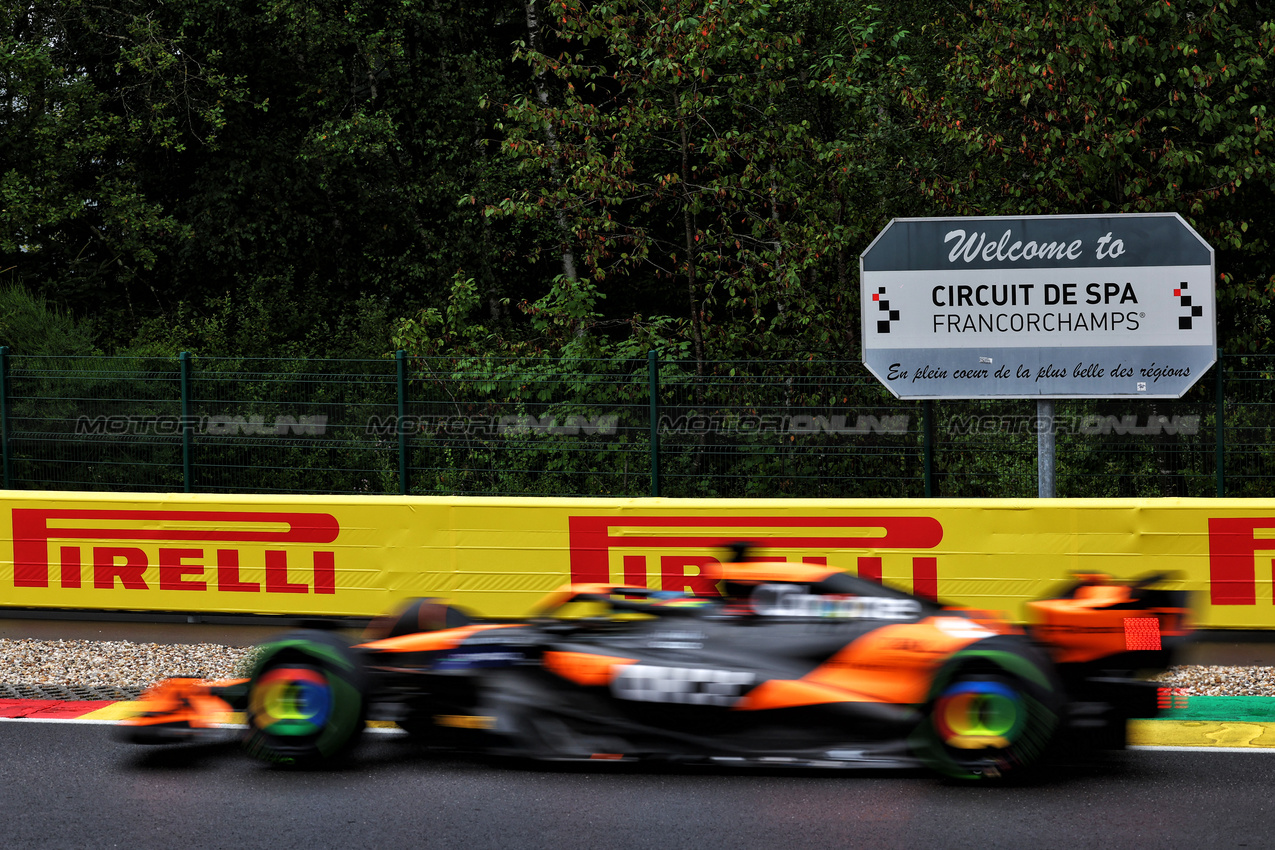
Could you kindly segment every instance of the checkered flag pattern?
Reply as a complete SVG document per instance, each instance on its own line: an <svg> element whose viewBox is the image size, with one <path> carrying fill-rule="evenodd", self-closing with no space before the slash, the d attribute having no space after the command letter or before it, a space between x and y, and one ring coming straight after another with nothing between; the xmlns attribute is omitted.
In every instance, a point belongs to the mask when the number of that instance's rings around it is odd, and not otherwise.
<svg viewBox="0 0 1275 850"><path fill-rule="evenodd" d="M1188 282L1183 281L1174 290L1174 294L1179 300L1181 307L1189 312L1185 315L1179 316L1179 330L1188 330L1192 329L1193 318L1203 317L1203 305L1192 305L1192 297L1186 293Z"/></svg>
<svg viewBox="0 0 1275 850"><path fill-rule="evenodd" d="M877 330L880 333L890 333L891 322L899 320L900 314L898 310L891 310L889 306L890 302L882 297L885 295L885 287L879 287L877 293L872 294L872 300L878 304L878 311L885 314L884 318L878 317Z"/></svg>
<svg viewBox="0 0 1275 850"><path fill-rule="evenodd" d="M682 668L635 664L622 667L612 681L612 692L617 698L635 701L703 705L732 706L756 678L751 672L696 668Z"/></svg>

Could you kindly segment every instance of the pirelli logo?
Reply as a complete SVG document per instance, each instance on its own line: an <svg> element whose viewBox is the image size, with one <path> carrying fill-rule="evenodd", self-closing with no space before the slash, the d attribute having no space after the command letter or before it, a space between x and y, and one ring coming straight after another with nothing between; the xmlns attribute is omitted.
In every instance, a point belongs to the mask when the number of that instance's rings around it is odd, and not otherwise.
<svg viewBox="0 0 1275 850"><path fill-rule="evenodd" d="M334 516L327 513L252 511L174 510L39 509L15 508L13 512L14 586L20 588L76 588L248 593L335 594L335 556L326 545L335 542L341 528ZM240 549L246 544L260 561L250 563ZM249 574L264 581L245 580Z"/></svg>
<svg viewBox="0 0 1275 850"><path fill-rule="evenodd" d="M1210 603L1215 606L1230 605L1257 605L1258 565L1262 567L1261 580L1265 584L1268 569L1275 589L1275 560L1270 557L1275 548L1275 517L1226 517L1208 519L1210 570ZM1275 594L1271 601L1275 603Z"/></svg>
<svg viewBox="0 0 1275 850"><path fill-rule="evenodd" d="M824 516L817 517L784 515L755 517L725 516L670 517L666 516L573 516L569 518L571 578L573 582L610 583L708 595L717 594L713 566L719 563L718 556L731 541L750 540L771 557L776 550L807 563L828 564L828 551L863 550L841 556L852 560L859 575L880 583L883 575L883 553L901 549L899 557L909 557L903 552L934 549L943 539L943 526L934 517ZM934 599L937 595L938 562L935 556L912 554L910 562L914 593ZM833 563L836 568L847 569L850 563Z"/></svg>

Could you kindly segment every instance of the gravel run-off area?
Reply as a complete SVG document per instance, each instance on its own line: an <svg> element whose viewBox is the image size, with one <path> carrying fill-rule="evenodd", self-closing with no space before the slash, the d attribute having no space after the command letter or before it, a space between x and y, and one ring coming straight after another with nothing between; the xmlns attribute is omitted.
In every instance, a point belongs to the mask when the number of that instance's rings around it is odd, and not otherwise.
<svg viewBox="0 0 1275 850"><path fill-rule="evenodd" d="M92 688L111 687L137 691L169 676L189 676L210 679L232 678L245 675L253 653L252 647L233 647L210 644L166 644L119 641L0 639L0 684L16 686L74 686ZM1225 695L1275 696L1275 666L1179 666L1155 678L1188 694L1216 696Z"/></svg>
<svg viewBox="0 0 1275 850"><path fill-rule="evenodd" d="M232 678L245 675L254 650L250 647L231 647L212 644L182 644L178 645L121 641L0 639L0 685L61 685L93 688L112 687L135 690L144 688L166 677L185 676L208 679Z"/></svg>

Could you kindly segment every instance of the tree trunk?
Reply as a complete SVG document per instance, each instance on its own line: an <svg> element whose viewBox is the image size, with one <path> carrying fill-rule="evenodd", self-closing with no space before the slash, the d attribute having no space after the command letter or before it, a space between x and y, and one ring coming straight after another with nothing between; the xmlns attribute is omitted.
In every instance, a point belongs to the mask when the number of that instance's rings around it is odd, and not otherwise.
<svg viewBox="0 0 1275 850"><path fill-rule="evenodd" d="M690 314L693 352L696 362L696 375L702 378L704 369L704 348L702 328L702 316L696 271L695 226L690 194L689 180L690 176L689 157L689 145L685 120L680 122L681 158L681 181L683 197L683 214L686 251L686 268L687 290Z"/></svg>
<svg viewBox="0 0 1275 850"><path fill-rule="evenodd" d="M563 276L570 281L576 281L578 277L574 255L571 246L573 236L563 210L559 207L555 212L555 218L562 238L562 264ZM540 30L535 0L526 0L525 11L529 38L528 42L532 50L541 52L539 34ZM546 125L546 134L548 143L554 154L554 158L550 165L550 171L555 181L561 182L559 162L559 144L552 125ZM544 73L540 72L535 75L536 96L542 107L547 107L549 102L548 92L544 79Z"/></svg>

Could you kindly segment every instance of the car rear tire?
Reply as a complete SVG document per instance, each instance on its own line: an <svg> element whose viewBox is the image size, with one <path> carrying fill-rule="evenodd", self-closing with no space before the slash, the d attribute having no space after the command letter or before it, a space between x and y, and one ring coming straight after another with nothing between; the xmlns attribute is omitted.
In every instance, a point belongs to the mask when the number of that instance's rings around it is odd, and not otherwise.
<svg viewBox="0 0 1275 850"><path fill-rule="evenodd" d="M1046 761L1059 729L1063 703L1062 689L1047 658L1025 642L998 637L982 641L953 655L934 677L927 698L923 720L911 739L913 750L929 768L956 779L986 781L1022 776Z"/></svg>
<svg viewBox="0 0 1275 850"><path fill-rule="evenodd" d="M362 661L346 640L333 633L309 631L289 635L261 647L252 673L245 716L247 724L245 747L251 756L272 763L297 766L318 766L338 761L350 752L365 728L367 675Z"/></svg>

